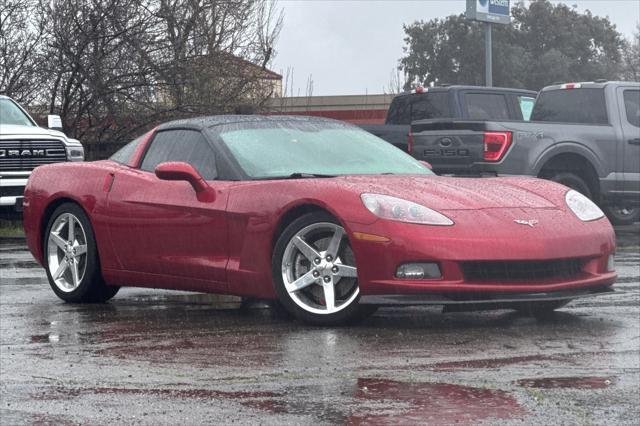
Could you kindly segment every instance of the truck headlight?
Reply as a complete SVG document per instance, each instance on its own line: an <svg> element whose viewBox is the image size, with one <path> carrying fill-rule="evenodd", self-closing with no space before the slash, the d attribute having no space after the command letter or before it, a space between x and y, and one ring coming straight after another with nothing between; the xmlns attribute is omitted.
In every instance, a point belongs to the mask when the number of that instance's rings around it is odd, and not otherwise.
<svg viewBox="0 0 640 426"><path fill-rule="evenodd" d="M379 194L365 193L361 195L361 199L364 205L370 212L379 217L385 219L409 223L445 226L449 226L455 224L452 220L438 212L422 205L406 200L391 196Z"/></svg>
<svg viewBox="0 0 640 426"><path fill-rule="evenodd" d="M67 160L72 161L83 161L84 159L84 149L82 145L70 145L66 147Z"/></svg>
<svg viewBox="0 0 640 426"><path fill-rule="evenodd" d="M602 218L604 215L603 211L587 197L580 193L574 190L569 190L564 197L567 205L578 218L583 221L591 221Z"/></svg>

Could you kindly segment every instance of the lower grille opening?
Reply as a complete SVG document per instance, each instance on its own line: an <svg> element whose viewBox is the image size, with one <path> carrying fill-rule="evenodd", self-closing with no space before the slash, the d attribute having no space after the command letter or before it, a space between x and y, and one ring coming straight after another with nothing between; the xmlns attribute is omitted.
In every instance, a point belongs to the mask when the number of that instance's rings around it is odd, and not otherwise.
<svg viewBox="0 0 640 426"><path fill-rule="evenodd" d="M4 187L0 186L0 197L17 196L23 196L24 194L25 187L21 186L17 187L9 186L11 187Z"/></svg>
<svg viewBox="0 0 640 426"><path fill-rule="evenodd" d="M529 282L547 280L568 279L577 277L582 274L582 269L585 263L585 259L560 259L556 260L534 261L487 261L465 262L461 264L464 276L466 281L475 282Z"/></svg>

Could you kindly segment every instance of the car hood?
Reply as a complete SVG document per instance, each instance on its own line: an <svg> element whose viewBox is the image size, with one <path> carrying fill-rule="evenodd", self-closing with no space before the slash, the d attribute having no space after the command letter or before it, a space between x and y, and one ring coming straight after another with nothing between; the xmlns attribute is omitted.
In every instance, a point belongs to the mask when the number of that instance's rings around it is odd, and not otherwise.
<svg viewBox="0 0 640 426"><path fill-rule="evenodd" d="M55 130L47 129L35 126L7 125L0 125L0 133L3 137L12 136L35 136L54 137L64 139L67 137L61 132Z"/></svg>
<svg viewBox="0 0 640 426"><path fill-rule="evenodd" d="M388 176L351 176L339 178L341 184L351 191L389 195L415 202L436 210L465 210L499 208L558 208L559 202L562 197L562 189L559 185L530 178L458 178L431 176Z"/></svg>

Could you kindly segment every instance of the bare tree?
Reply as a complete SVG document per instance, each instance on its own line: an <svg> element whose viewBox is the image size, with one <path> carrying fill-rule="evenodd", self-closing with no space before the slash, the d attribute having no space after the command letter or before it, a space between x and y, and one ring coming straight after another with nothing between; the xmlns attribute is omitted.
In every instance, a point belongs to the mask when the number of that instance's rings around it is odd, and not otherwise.
<svg viewBox="0 0 640 426"><path fill-rule="evenodd" d="M390 77L388 86L384 89L384 93L395 94L403 93L406 82L404 78L404 74L401 67L396 67L390 71Z"/></svg>
<svg viewBox="0 0 640 426"><path fill-rule="evenodd" d="M201 0L159 0L148 4L148 9L156 23L153 30L156 47L147 55L148 45L132 46L146 56L158 79L158 96L165 104L174 106L178 111L189 113L214 113L232 109L238 104L253 100L261 102L272 90L262 77L274 54L274 48L283 20L282 12L278 12L274 2L252 0L236 1Z"/></svg>
<svg viewBox="0 0 640 426"><path fill-rule="evenodd" d="M31 8L46 18L37 43L47 61L37 61L40 65L39 73L48 77L46 91L39 91L49 111L59 113L68 134L85 141L125 141L133 134L162 120L197 114L233 112L241 105L259 105L274 92L273 75L266 67L275 53L274 46L284 18L274 2L246 0L40 0L15 0L29 3L24 10Z"/></svg>
<svg viewBox="0 0 640 426"><path fill-rule="evenodd" d="M0 93L4 93L23 103L30 103L41 94L43 81L39 68L42 50L42 39L45 28L45 20L43 15L38 12L37 1L31 0L0 0Z"/></svg>

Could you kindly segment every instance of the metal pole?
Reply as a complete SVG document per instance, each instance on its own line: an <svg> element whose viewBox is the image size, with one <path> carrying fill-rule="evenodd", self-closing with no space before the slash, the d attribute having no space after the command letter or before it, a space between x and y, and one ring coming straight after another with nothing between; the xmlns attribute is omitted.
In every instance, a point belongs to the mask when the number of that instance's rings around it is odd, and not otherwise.
<svg viewBox="0 0 640 426"><path fill-rule="evenodd" d="M487 87L492 87L493 83L492 82L492 24L489 22L485 22L485 79Z"/></svg>

